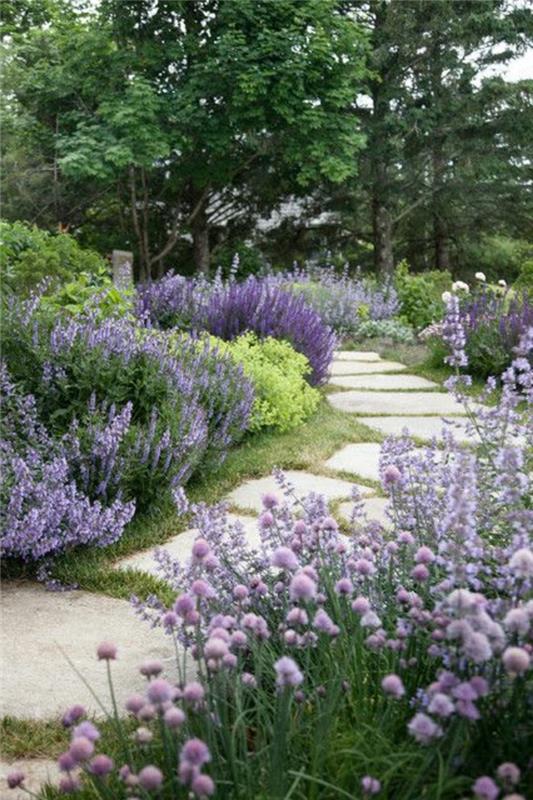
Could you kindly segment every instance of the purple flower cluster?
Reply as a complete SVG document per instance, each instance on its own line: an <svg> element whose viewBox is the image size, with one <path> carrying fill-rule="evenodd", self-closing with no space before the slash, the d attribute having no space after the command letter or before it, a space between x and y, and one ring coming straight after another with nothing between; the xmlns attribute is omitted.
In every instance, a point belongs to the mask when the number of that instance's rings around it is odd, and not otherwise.
<svg viewBox="0 0 533 800"><path fill-rule="evenodd" d="M241 284L231 280L224 282L217 278L211 284L194 279L188 280L180 276L170 275L161 281L139 288L136 314L146 324L197 332L206 331L225 340L231 340L248 331L254 332L261 338L272 337L287 340L297 351L302 353L308 358L312 371L310 381L313 385L319 385L325 381L335 345L335 337L332 331L302 295L298 295L281 286L278 280L271 277L260 278L250 277Z"/></svg>
<svg viewBox="0 0 533 800"><path fill-rule="evenodd" d="M320 315L325 323L340 335L356 335L360 325L366 319L374 321L390 320L399 314L400 304L393 283L379 285L370 279L364 279L359 275L351 276L346 268L339 273L333 266L322 266L314 268L298 269L275 276L276 282L303 292L306 299Z"/></svg>
<svg viewBox="0 0 533 800"><path fill-rule="evenodd" d="M34 395L39 416L53 435L63 441L65 453L78 486L92 499L109 502L116 498L135 499L138 509L145 508L168 487L183 484L202 461L220 462L231 445L242 437L247 427L254 398L253 387L230 356L203 342L184 336L146 329L127 319L97 319L91 314L67 319L59 318L51 325L34 313L29 315L15 308L11 312L12 330L7 340L21 342L25 348L22 358L8 352L10 369L27 392Z"/></svg>
<svg viewBox="0 0 533 800"><path fill-rule="evenodd" d="M61 442L53 440L38 420L34 398L20 394L11 381L6 369L2 366L0 375L2 406L0 457L2 472L2 500L0 512L1 528L0 549L3 556L12 556L28 560L39 560L80 544L91 544L101 547L109 545L119 539L126 525L132 518L135 508L134 503L123 503L117 500L105 508L98 501L92 502L77 487L72 477L67 451Z"/></svg>

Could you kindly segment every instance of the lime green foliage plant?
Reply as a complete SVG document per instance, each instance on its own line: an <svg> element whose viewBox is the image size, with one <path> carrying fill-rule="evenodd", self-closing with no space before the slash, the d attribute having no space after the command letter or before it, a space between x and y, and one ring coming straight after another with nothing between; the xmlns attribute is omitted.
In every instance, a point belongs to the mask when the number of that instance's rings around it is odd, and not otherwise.
<svg viewBox="0 0 533 800"><path fill-rule="evenodd" d="M106 262L94 251L83 249L71 235L64 233L54 234L22 222L0 222L0 264L2 283L4 287L21 294L27 294L45 279L49 280L52 286L74 279L83 272L89 275L105 271Z"/></svg>
<svg viewBox="0 0 533 800"><path fill-rule="evenodd" d="M269 427L282 431L286 431L300 424L316 410L320 400L320 393L306 382L306 377L311 371L307 358L296 350L287 342L270 337L260 340L254 333L248 333L230 342L213 339L220 350L230 353L234 360L242 365L245 376L252 382L255 392L255 399L248 428L253 431Z"/></svg>
<svg viewBox="0 0 533 800"><path fill-rule="evenodd" d="M419 330L442 318L444 311L444 305L441 299L442 292L449 287L452 281L451 273L444 271L433 271L414 275L410 273L407 262L403 261L398 266L395 273L395 286L401 306L400 312L402 319L410 325Z"/></svg>

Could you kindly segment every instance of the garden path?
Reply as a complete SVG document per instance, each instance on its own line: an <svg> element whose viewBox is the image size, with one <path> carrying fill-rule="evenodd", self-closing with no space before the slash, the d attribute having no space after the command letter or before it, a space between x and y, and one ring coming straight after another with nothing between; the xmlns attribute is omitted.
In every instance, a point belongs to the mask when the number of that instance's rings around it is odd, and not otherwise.
<svg viewBox="0 0 533 800"><path fill-rule="evenodd" d="M120 656L113 668L118 702L135 689L131 682L139 663L146 658L171 659L173 655L164 637L135 621L128 602L86 592L49 593L36 584L16 583L4 589L4 616L2 630L3 713L20 718L42 719L53 718L75 702L82 702L95 714L101 713L97 703L65 661L65 652L108 707L104 665L96 660L94 653L102 637L118 643ZM333 407L357 415L361 423L382 435L400 435L406 427L417 439L426 440L441 435L444 415L461 415L463 411L450 396L439 391L437 384L407 373L404 364L382 360L378 353L341 351L336 353L330 372L330 386L338 390L327 393L327 398ZM290 471L285 474L298 496L313 491L323 494L331 501L333 513L343 522L348 521L354 504L350 500L354 477L362 482L359 486L368 519L387 524L387 499L382 495L379 479L379 445L371 442L348 443L312 472ZM233 490L226 498L232 510L231 521L241 523L250 542L257 543L258 535L253 513L261 509L261 496L268 491L280 492L272 475L245 482ZM156 575L156 566L150 550L124 558L116 564L117 569L135 569ZM175 557L187 558L196 534L193 528L166 541L165 546ZM55 774L54 763L35 759L35 774ZM456 418L452 423L466 441L464 423ZM25 761L25 770L33 766ZM2 771L9 765L2 761Z"/></svg>

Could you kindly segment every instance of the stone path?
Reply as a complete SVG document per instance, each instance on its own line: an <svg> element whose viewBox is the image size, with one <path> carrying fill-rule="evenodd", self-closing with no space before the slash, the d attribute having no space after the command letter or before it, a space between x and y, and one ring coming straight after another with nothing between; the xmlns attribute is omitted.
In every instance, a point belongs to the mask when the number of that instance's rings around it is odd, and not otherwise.
<svg viewBox="0 0 533 800"><path fill-rule="evenodd" d="M163 634L136 619L128 602L84 591L53 593L36 584L12 582L3 585L2 664L2 713L21 718L46 719L54 718L73 702L80 702L98 714L98 705L64 657L65 652L98 695L108 704L108 694L105 665L95 657L96 646L105 638L118 644L118 658L112 665L118 703L143 684L137 668L146 658L157 658L170 665L174 663L174 654L169 642ZM404 427L423 441L440 435L443 426L442 415L455 415L453 426L460 425L459 436L465 440L464 423L459 421L463 410L449 395L438 392L435 383L406 373L406 365L381 359L377 352L336 352L330 371L330 384L346 390L327 394L328 400L334 408L357 415L362 423L382 435L401 435ZM319 474L326 469L332 472L348 473L373 484L374 488L359 485L367 518L388 526L390 522L386 514L388 500L379 493L379 443L347 443L322 464L316 464L316 472L288 471L286 475L299 497L315 491L334 501L339 521L348 522L354 504L350 499L353 482ZM269 491L281 494L273 476L245 481L226 497L235 513L229 515L232 521L241 523L250 542L257 545L259 538L255 513L261 509L262 495ZM116 570L134 569L157 575L151 551L143 551L123 559L116 564ZM34 789L48 777L56 778L54 768L44 759L30 759L22 767L31 773L30 788ZM185 560L189 555L197 531L190 529L170 539L164 546L176 557ZM2 763L3 772L14 766Z"/></svg>

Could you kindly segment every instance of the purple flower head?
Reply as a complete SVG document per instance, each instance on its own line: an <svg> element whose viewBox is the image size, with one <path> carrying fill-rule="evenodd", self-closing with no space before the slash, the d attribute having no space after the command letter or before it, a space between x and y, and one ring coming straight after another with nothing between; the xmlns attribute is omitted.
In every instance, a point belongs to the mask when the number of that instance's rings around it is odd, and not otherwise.
<svg viewBox="0 0 533 800"><path fill-rule="evenodd" d="M159 789L163 782L163 774L160 769L153 765L149 765L140 770L138 777L139 784L145 791L155 791Z"/></svg>
<svg viewBox="0 0 533 800"><path fill-rule="evenodd" d="M20 787L23 783L25 779L25 774L20 770L13 770L8 773L7 778L7 784L10 789L14 789Z"/></svg>
<svg viewBox="0 0 533 800"><path fill-rule="evenodd" d="M75 705L68 709L65 713L62 718L62 724L66 727L70 727L83 717L86 716L86 709L81 705Z"/></svg>
<svg viewBox="0 0 533 800"><path fill-rule="evenodd" d="M298 602L301 601L309 601L315 599L317 590L316 583L303 571L298 573L292 578L289 589L290 596L291 600Z"/></svg>
<svg viewBox="0 0 533 800"><path fill-rule="evenodd" d="M279 505L279 501L276 495L272 493L265 493L261 499L264 508L269 510L274 508Z"/></svg>
<svg viewBox="0 0 533 800"><path fill-rule="evenodd" d="M194 767L200 767L211 760L211 756L207 745L201 740L197 738L193 738L186 741L183 746L180 753L180 761L184 762Z"/></svg>
<svg viewBox="0 0 533 800"><path fill-rule="evenodd" d="M443 735L442 728L438 725L428 716L422 712L418 712L411 720L408 725L409 733L420 743L425 745L430 743L435 739Z"/></svg>
<svg viewBox="0 0 533 800"><path fill-rule="evenodd" d="M205 774L199 774L192 779L191 788L196 797L203 798L212 796L215 792L215 784L211 777Z"/></svg>
<svg viewBox="0 0 533 800"><path fill-rule="evenodd" d="M303 675L295 662L292 658L285 656L277 660L274 665L276 673L276 685L280 688L300 686L304 679Z"/></svg>
<svg viewBox="0 0 533 800"><path fill-rule="evenodd" d="M391 487L398 483L401 479L401 473L399 469L394 465L390 464L384 469L383 474L383 482L385 487Z"/></svg>
<svg viewBox="0 0 533 800"><path fill-rule="evenodd" d="M395 674L389 674L383 678L381 685L385 693L395 698L400 698L406 693L401 678Z"/></svg>
<svg viewBox="0 0 533 800"><path fill-rule="evenodd" d="M85 737L78 737L72 741L69 749L69 753L74 760L79 763L86 761L93 755L94 750L94 746L93 742Z"/></svg>
<svg viewBox="0 0 533 800"><path fill-rule="evenodd" d="M489 776L483 776L478 778L473 785L472 789L475 795L478 800L496 800L500 792L498 787L494 781Z"/></svg>
<svg viewBox="0 0 533 800"><path fill-rule="evenodd" d="M289 547L281 546L274 551L271 557L271 561L272 565L281 569L292 571L298 568L299 564L294 552Z"/></svg>
<svg viewBox="0 0 533 800"><path fill-rule="evenodd" d="M195 539L192 549L192 554L195 559L200 560L204 559L210 552L210 547L207 541L203 538Z"/></svg>
<svg viewBox="0 0 533 800"><path fill-rule="evenodd" d="M497 768L497 776L506 786L511 787L519 783L521 775L520 770L517 765L512 762L504 762Z"/></svg>
<svg viewBox="0 0 533 800"><path fill-rule="evenodd" d="M204 699L205 693L203 686L198 682L194 681L186 684L183 690L183 698L186 702L194 704L201 702Z"/></svg>
<svg viewBox="0 0 533 800"><path fill-rule="evenodd" d="M368 775L361 778L361 787L363 792L366 797L377 794L381 791L381 784L379 780Z"/></svg>
<svg viewBox="0 0 533 800"><path fill-rule="evenodd" d="M525 673L529 668L531 659L529 654L524 648L518 647L508 647L504 652L502 656L502 661L507 672L511 675L519 675Z"/></svg>
<svg viewBox="0 0 533 800"><path fill-rule="evenodd" d="M147 696L151 703L158 705L165 703L172 699L173 693L173 688L165 679L160 678L150 681L147 690Z"/></svg>
<svg viewBox="0 0 533 800"><path fill-rule="evenodd" d="M98 646L97 651L97 656L99 660L115 660L117 656L117 648L115 644L107 641L104 641Z"/></svg>
<svg viewBox="0 0 533 800"><path fill-rule="evenodd" d="M163 665L157 660L150 659L143 662L140 667L139 670L141 674L147 677L158 676L163 670Z"/></svg>
<svg viewBox="0 0 533 800"><path fill-rule="evenodd" d="M63 752L58 758L58 765L60 770L65 772L69 772L74 769L78 764L69 752Z"/></svg>
<svg viewBox="0 0 533 800"><path fill-rule="evenodd" d="M96 727L92 722L88 721L84 721L78 725L73 729L72 736L74 738L80 737L84 737L88 739L93 742L97 741L100 737L100 733Z"/></svg>
<svg viewBox="0 0 533 800"><path fill-rule="evenodd" d="M173 707L166 709L164 715L164 721L167 726L172 729L178 728L182 725L186 718L184 712L180 709Z"/></svg>
<svg viewBox="0 0 533 800"><path fill-rule="evenodd" d="M89 771L93 774L99 777L103 777L109 774L114 769L114 760L105 754L97 754L91 761L89 765Z"/></svg>

